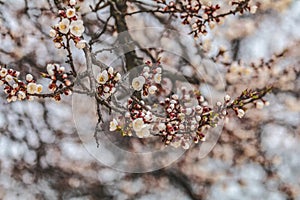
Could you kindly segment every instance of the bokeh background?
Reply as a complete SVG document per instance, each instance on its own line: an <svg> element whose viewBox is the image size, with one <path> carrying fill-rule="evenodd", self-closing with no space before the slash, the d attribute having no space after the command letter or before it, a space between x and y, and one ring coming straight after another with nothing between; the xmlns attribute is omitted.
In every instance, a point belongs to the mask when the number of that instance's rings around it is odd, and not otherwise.
<svg viewBox="0 0 300 200"><path fill-rule="evenodd" d="M89 154L78 135L73 117L72 96L65 97L58 103L50 99L39 99L35 101L7 103L3 92L1 92L0 105L0 199L141 199L145 200L156 199L270 199L274 200L293 199L300 199L300 89L299 74L289 70L290 66L299 69L299 49L300 1L292 0L257 0L258 10L255 15L246 14L227 17L223 25L218 25L206 35L192 45L184 40L152 38L190 59L190 64L159 53L166 65L173 66L184 75L191 76L196 70L205 75L206 83L214 97L212 101L222 99L221 95L225 92L236 98L243 89L260 87L273 81L279 83L280 87L266 97L271 104L261 110L249 109L243 119L239 119L232 115L227 120L216 145L204 158L199 158L199 147L193 147L172 164L156 171L145 173L126 173L106 166ZM33 73L38 79L40 70L46 72L45 65L50 62L64 63L66 54L64 50L55 49L52 41L48 34L51 26L58 22L57 13L59 1L0 0L0 63L21 71L21 77L25 77L26 73ZM189 27L181 25L180 19L175 19L163 14L144 13L125 17L128 31L138 28L153 27L176 30L188 37ZM91 10L100 1L84 0L79 2L81 14L86 26L85 38L89 40L93 33L103 29L111 10L107 7L93 12ZM259 63L261 59L269 60L273 54L278 54L287 49L287 53L272 64L272 69L266 72L262 70L258 72L259 79L240 74L241 69L250 68L252 62ZM117 35L114 25L117 21L109 20L106 31L95 44L95 49L99 50L108 45L104 41ZM212 62L212 58L221 46L228 50L223 62L228 62L233 69L229 74L222 64ZM119 52L114 51L107 53L97 54L97 58L108 65L114 63L116 68L122 69L121 64L114 59ZM128 1L128 12L144 8L153 9L153 1L141 1L145 4ZM79 70L84 69L85 64L84 53L74 48L75 62ZM145 34L138 34L133 38L142 46L152 42L145 40ZM212 63L218 68L221 78L210 71ZM147 60L146 52L137 50L137 54ZM270 79L269 72L280 77ZM225 10L229 2L222 1ZM287 69L287 73L282 74L277 71ZM88 105L83 104L81 108L83 112ZM155 51L148 50L153 55L159 54ZM47 85L47 81L39 80L42 84Z"/></svg>

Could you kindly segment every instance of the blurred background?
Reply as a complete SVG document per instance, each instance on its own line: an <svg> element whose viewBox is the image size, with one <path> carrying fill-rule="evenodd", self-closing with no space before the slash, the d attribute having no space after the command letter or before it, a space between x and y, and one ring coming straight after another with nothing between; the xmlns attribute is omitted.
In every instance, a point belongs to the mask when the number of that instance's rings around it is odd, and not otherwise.
<svg viewBox="0 0 300 200"><path fill-rule="evenodd" d="M105 166L89 153L78 135L73 116L72 96L65 96L59 104L51 99L38 99L34 101L7 103L4 92L0 92L0 199L121 199L176 199L180 200L185 199L269 199L273 200L300 199L300 92L299 65L300 59L299 50L300 0L256 0L251 2L259 7L256 14L232 15L225 18L224 23L209 30L207 35L195 40L189 34L191 26L182 25L180 18L171 17L168 14L145 12L156 8L156 1L128 1L122 6L119 1L80 0L78 3L86 29L84 37L88 41L93 40L93 52L100 61L122 71L122 65L130 65L129 61L120 56L116 43L106 42L120 33L117 25L126 21L125 31L129 31L137 49L134 55L144 61L153 58L162 57L162 63L175 69L186 76L192 76L197 72L201 73L213 97L211 101L221 100L225 92L236 98L245 88L258 88L275 82L278 86L273 93L266 96L270 104L262 109L249 109L243 119L230 115L214 148L204 157L199 157L199 147L195 146L187 151L175 162L161 169L146 173L127 173ZM21 72L21 78L30 73L39 78L39 72L45 72L47 63L57 62L64 65L67 53L61 49L56 49L48 34L50 27L58 22L57 12L64 2L56 1L0 0L0 63ZM79 71L85 69L85 58L83 52L73 48L76 67ZM113 13L115 4L128 13L142 11L142 13L126 15L121 22ZM249 74L241 72L251 70L251 64L259 65L263 60L268 61L273 58L268 69L262 68ZM177 53L176 57L150 48L153 41L159 41L156 45ZM147 30L147 27L159 27L159 33L134 32L135 28ZM175 30L183 35L179 39L165 34L168 29ZM217 1L225 11L230 9L227 1ZM215 60L220 48L226 49L225 55ZM218 71L218 76L211 72L212 64ZM74 109L85 111L86 105ZM38 81L46 86L48 82L42 79ZM89 129L90 125L86 123L87 127L81 126L81 130ZM101 30L106 30L99 37L95 37ZM104 47L116 49L103 52ZM187 38L192 38L191 42L186 42ZM274 56L284 52L282 56ZM205 5L209 1L202 1ZM188 58L188 62L181 57Z"/></svg>

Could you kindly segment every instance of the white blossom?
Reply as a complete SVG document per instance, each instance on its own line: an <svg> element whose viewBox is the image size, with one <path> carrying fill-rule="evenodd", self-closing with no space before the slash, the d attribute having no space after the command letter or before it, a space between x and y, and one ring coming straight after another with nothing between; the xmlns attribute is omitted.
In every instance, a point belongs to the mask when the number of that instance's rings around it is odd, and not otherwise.
<svg viewBox="0 0 300 200"><path fill-rule="evenodd" d="M37 90L37 87L36 83L29 83L27 86L27 93L31 94L35 94Z"/></svg>
<svg viewBox="0 0 300 200"><path fill-rule="evenodd" d="M49 32L49 36L51 37L55 37L57 35L57 31L53 29L52 28Z"/></svg>
<svg viewBox="0 0 300 200"><path fill-rule="evenodd" d="M62 46L63 45L59 42L55 42L54 44L55 48L60 49Z"/></svg>
<svg viewBox="0 0 300 200"><path fill-rule="evenodd" d="M22 91L19 91L17 95L18 95L18 99L21 100L25 99L26 98L26 94Z"/></svg>
<svg viewBox="0 0 300 200"><path fill-rule="evenodd" d="M74 35L78 37L81 37L85 29L83 25L83 21L81 20L75 20L77 21L72 21L70 25L70 32Z"/></svg>
<svg viewBox="0 0 300 200"><path fill-rule="evenodd" d="M115 81L119 81L121 78L121 74L119 73L117 73L114 79Z"/></svg>
<svg viewBox="0 0 300 200"><path fill-rule="evenodd" d="M8 97L7 100L8 104L9 103L12 101L11 97Z"/></svg>
<svg viewBox="0 0 300 200"><path fill-rule="evenodd" d="M177 101L172 99L170 102L170 104L177 104Z"/></svg>
<svg viewBox="0 0 300 200"><path fill-rule="evenodd" d="M98 83L103 84L105 84L108 80L109 76L108 78L108 73L105 69L103 72L98 75L97 79Z"/></svg>
<svg viewBox="0 0 300 200"><path fill-rule="evenodd" d="M111 89L107 86L104 87L104 92L109 92L110 90Z"/></svg>
<svg viewBox="0 0 300 200"><path fill-rule="evenodd" d="M154 79L155 83L160 84L161 82L161 74L155 74Z"/></svg>
<svg viewBox="0 0 300 200"><path fill-rule="evenodd" d="M14 102L17 101L17 96L13 96L10 98L12 99L10 100Z"/></svg>
<svg viewBox="0 0 300 200"><path fill-rule="evenodd" d="M201 104L204 106L208 106L208 102L206 101L205 101Z"/></svg>
<svg viewBox="0 0 300 200"><path fill-rule="evenodd" d="M12 90L10 93L11 95L15 95L17 91L16 90Z"/></svg>
<svg viewBox="0 0 300 200"><path fill-rule="evenodd" d="M150 76L151 75L147 72L144 72L143 75L145 78L149 78Z"/></svg>
<svg viewBox="0 0 300 200"><path fill-rule="evenodd" d="M31 81L33 80L33 76L31 74L27 74L26 77L26 81L30 82Z"/></svg>
<svg viewBox="0 0 300 200"><path fill-rule="evenodd" d="M190 108L186 108L186 115L188 115L192 114L193 110Z"/></svg>
<svg viewBox="0 0 300 200"><path fill-rule="evenodd" d="M175 106L175 104L171 103L169 106L169 108L173 110Z"/></svg>
<svg viewBox="0 0 300 200"><path fill-rule="evenodd" d="M74 17L76 13L76 12L75 8L69 8L68 10L67 8L66 15L69 19L70 18Z"/></svg>
<svg viewBox="0 0 300 200"><path fill-rule="evenodd" d="M144 118L146 121L150 121L152 118L152 113L148 111Z"/></svg>
<svg viewBox="0 0 300 200"><path fill-rule="evenodd" d="M82 49L86 47L86 41L84 40L79 40L81 41L77 42L75 46L77 47L75 48Z"/></svg>
<svg viewBox="0 0 300 200"><path fill-rule="evenodd" d="M12 76L8 74L8 75L5 76L5 81L8 82L12 81L13 79L13 77Z"/></svg>
<svg viewBox="0 0 300 200"><path fill-rule="evenodd" d="M107 70L110 75L113 75L114 70L113 67L109 67L108 70Z"/></svg>
<svg viewBox="0 0 300 200"><path fill-rule="evenodd" d="M160 74L162 73L162 69L160 67L156 69L156 72Z"/></svg>
<svg viewBox="0 0 300 200"><path fill-rule="evenodd" d="M173 94L172 97L173 99L178 100L179 98L180 97L176 94Z"/></svg>
<svg viewBox="0 0 300 200"><path fill-rule="evenodd" d="M226 100L224 101L228 101L226 102L230 101L231 97L227 94L224 99Z"/></svg>
<svg viewBox="0 0 300 200"><path fill-rule="evenodd" d="M64 34L67 34L69 31L70 27L70 23L69 19L64 18L60 23L59 21L58 28L59 26L59 31Z"/></svg>
<svg viewBox="0 0 300 200"><path fill-rule="evenodd" d="M245 113L243 109L238 109L237 111L237 115L240 119L241 118L245 115Z"/></svg>
<svg viewBox="0 0 300 200"><path fill-rule="evenodd" d="M109 129L110 131L114 131L117 130L118 124L117 120L115 119L113 119L110 123L110 128Z"/></svg>
<svg viewBox="0 0 300 200"><path fill-rule="evenodd" d="M0 76L3 77L5 77L7 74L7 69L6 68L2 68L0 72Z"/></svg>
<svg viewBox="0 0 300 200"><path fill-rule="evenodd" d="M148 90L149 90L149 93L153 95L153 93L154 95L157 89L157 87L155 86L150 86Z"/></svg>
<svg viewBox="0 0 300 200"><path fill-rule="evenodd" d="M150 129L149 131L150 127L149 125L144 125L142 129L140 131L136 131L136 135L140 138L143 138L151 136L150 135Z"/></svg>
<svg viewBox="0 0 300 200"><path fill-rule="evenodd" d="M41 94L43 90L43 87L40 83L39 85L38 83L36 91L39 95L40 92Z"/></svg>
<svg viewBox="0 0 300 200"><path fill-rule="evenodd" d="M145 72L149 72L148 73L150 72L150 68L147 66L143 68L144 73Z"/></svg>
<svg viewBox="0 0 300 200"><path fill-rule="evenodd" d="M51 76L55 75L54 74L54 72L55 66L53 64L48 64L47 67L47 73Z"/></svg>
<svg viewBox="0 0 300 200"><path fill-rule="evenodd" d="M137 132L142 130L144 126L144 122L142 118L139 118L135 119L132 123L134 131L136 131Z"/></svg>
<svg viewBox="0 0 300 200"><path fill-rule="evenodd" d="M138 91L142 90L143 86L145 82L145 78L143 76L139 76L139 77L134 78L132 82L132 86L134 90Z"/></svg>

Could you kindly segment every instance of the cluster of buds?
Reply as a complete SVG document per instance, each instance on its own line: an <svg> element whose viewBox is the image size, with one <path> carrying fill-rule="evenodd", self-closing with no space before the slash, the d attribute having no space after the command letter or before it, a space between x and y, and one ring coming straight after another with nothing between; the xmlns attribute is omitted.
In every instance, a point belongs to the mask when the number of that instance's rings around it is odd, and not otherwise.
<svg viewBox="0 0 300 200"><path fill-rule="evenodd" d="M125 105L126 113L122 113L110 122L110 131L117 131L121 132L123 136L132 136L134 132L136 136L140 138L146 138L152 136L157 136L161 137L164 144L185 149L190 148L191 144L205 141L207 133L207 129L212 128L217 126L220 120L224 119L228 114L228 110L233 110L240 119L245 115L246 105L252 103L259 109L268 104L263 98L271 89L269 86L260 90L246 90L237 98L232 100L230 96L226 95L223 103L219 101L215 106L209 106L208 103L198 90L190 89L183 87L179 89L177 94L169 94L168 97L162 97L159 91L155 92L158 101L148 101L140 95L140 91L145 94L148 90L145 89L154 85L161 88L159 90L164 91L163 86L159 84L161 80L161 68L157 65L150 65L144 67L132 82L132 86L135 91L127 101ZM154 76L160 75L159 82L156 82Z"/></svg>
<svg viewBox="0 0 300 200"><path fill-rule="evenodd" d="M145 106L145 102L142 100L143 101L139 101L136 99L134 100L130 98L128 100L128 111L130 111L126 114L126 117L130 117L130 118L132 122L132 127L135 132L135 133L139 138L148 137L150 136L150 130L152 127L151 122L152 124L153 118L153 114L150 112L151 108L150 106Z"/></svg>
<svg viewBox="0 0 300 200"><path fill-rule="evenodd" d="M4 89L4 91L7 95L7 101L9 102L13 102L19 100L19 101L27 99L28 100L32 100L34 95L39 94L43 91L43 86L39 84L36 84L36 82L31 74L27 74L26 77L26 82L22 82L22 81L18 79L20 72L17 71L12 69L8 69L4 67L0 66L0 86L5 84Z"/></svg>
<svg viewBox="0 0 300 200"><path fill-rule="evenodd" d="M171 98L166 98L162 103L161 101L160 105L164 106L166 115L165 121L159 123L157 127L159 131L159 134L163 136L163 140L167 145L171 143L176 136L175 136L178 132L180 128L181 123L183 119L183 114L179 111L181 110L181 106L179 103L178 99L178 95L172 95Z"/></svg>
<svg viewBox="0 0 300 200"><path fill-rule="evenodd" d="M74 42L76 47L80 49L84 48L86 45L86 41L82 40L82 35L85 29L83 25L83 21L79 19L78 18L77 12L77 8L75 8L76 2L75 0L70 0L68 5L70 6L64 10L60 10L59 12L60 20L58 24L54 25L50 31L49 35L54 38L53 40L55 44L55 47L59 48L64 47L65 49L68 45L64 43L63 37L64 38L65 37L68 42L71 38Z"/></svg>
<svg viewBox="0 0 300 200"><path fill-rule="evenodd" d="M132 136L133 130L137 137L142 138L149 137L151 134L154 122L156 118L150 110L152 110L151 105L145 105L145 101L141 99L145 99L151 95L155 95L160 87L162 76L162 69L157 64L153 64L150 62L146 62L146 66L142 69L138 76L132 79L131 85L134 91L133 95L127 100L126 105L127 112L122 116L117 119L113 119L110 123L110 131L121 131L123 136Z"/></svg>
<svg viewBox="0 0 300 200"><path fill-rule="evenodd" d="M205 126L210 124L211 118L206 117L205 114L211 111L203 97L197 92L190 90L189 92L184 86L181 89L182 94L180 97L176 94L175 94L161 102L160 105L164 107L166 115L165 119L157 125L160 134L163 138L164 144L176 147L180 146L185 149L188 149L192 140L195 144L201 141L205 141L205 136L203 132Z"/></svg>
<svg viewBox="0 0 300 200"><path fill-rule="evenodd" d="M108 68L99 73L96 79L98 83L97 91L99 96L100 97L108 101L111 96L116 90L116 85L121 79L121 74L117 72L114 72L114 70L112 67L108 67Z"/></svg>
<svg viewBox="0 0 300 200"><path fill-rule="evenodd" d="M156 2L165 6L165 7L162 11L173 14L180 14L180 18L182 19L182 23L185 24L191 25L192 30L191 33L196 39L201 35L207 34L207 24L212 30L216 24L222 24L225 16L234 14L239 13L243 14L246 11L250 11L251 13L255 13L257 8L255 5L251 6L249 0L243 0L233 1L230 3L234 8L228 12L220 13L221 6L219 4L213 5L210 2L205 4L200 1L187 0L179 1L174 2L174 1L167 2L163 0L156 0Z"/></svg>
<svg viewBox="0 0 300 200"><path fill-rule="evenodd" d="M257 10L258 7L255 5L250 5L250 0L234 0L236 1L231 1L231 5L236 6L237 8L236 10L241 14L243 14L245 12L249 12L253 14L255 14Z"/></svg>
<svg viewBox="0 0 300 200"><path fill-rule="evenodd" d="M268 86L264 88L259 90L255 90L247 89L243 91L241 95L231 102L227 101L228 104L226 106L232 108L230 109L234 110L236 115L240 118L241 118L245 115L245 111L248 109L245 106L250 103L253 103L257 109L262 109L264 105L267 106L269 105L269 102L263 99L264 96L272 90L272 89L273 88Z"/></svg>
<svg viewBox="0 0 300 200"><path fill-rule="evenodd" d="M162 68L157 65L152 65L152 63L148 62L147 61L148 66L145 66L139 76L134 78L131 85L134 90L139 92L140 90L142 98L146 98L150 95L148 94L152 95L156 94L157 91L160 86L162 78Z"/></svg>
<svg viewBox="0 0 300 200"><path fill-rule="evenodd" d="M58 91L59 90L63 90L63 94L68 95L72 94L71 89L71 87L73 84L71 80L72 74L70 73L65 72L65 67L63 67L58 64L48 64L47 67L47 73L41 73L42 77L45 78L49 79L51 80L48 86L48 89L52 92L54 93ZM61 100L60 93L57 93L54 97L54 98L56 101L60 101Z"/></svg>
<svg viewBox="0 0 300 200"><path fill-rule="evenodd" d="M132 130L134 131L136 136L140 138L150 137L151 133L151 129L153 128L152 123L154 121L155 117L150 110L152 108L148 105L146 106L144 101L142 99L141 101L133 97L134 98L129 98L127 102L127 107L128 111L126 112L124 116L119 116L118 120L114 119L110 122L110 131L121 131L123 136L132 136Z"/></svg>
<svg viewBox="0 0 300 200"><path fill-rule="evenodd" d="M142 138L153 136L160 136L165 145L170 145L176 147L181 147L185 149L189 148L192 142L197 143L200 141L205 141L205 136L204 132L209 127L215 127L217 124L219 119L223 118L227 115L226 106L220 103L217 104L216 108L210 108L202 95L197 91L183 87L181 88L180 95L174 94L158 102L159 104L148 105L145 103L149 103L145 98L146 91L152 94L147 88L151 88L152 86L159 87L163 90L162 86L160 85L161 79L161 68L157 65L150 65L144 67L137 77L133 79L132 86L135 91L127 101L126 108L127 109L126 113L113 119L110 123L110 131L120 131L123 136L132 136L133 131L137 137ZM135 92L139 92L143 92L141 96ZM161 94L153 92L157 97ZM159 75L158 79L154 78ZM141 99L144 97L145 101Z"/></svg>
<svg viewBox="0 0 300 200"><path fill-rule="evenodd" d="M125 115L112 120L110 123L110 131L121 131L123 135L132 136L132 129L139 138L144 138L152 135L161 137L165 145L170 145L174 147L181 147L187 150L190 146L191 142L197 143L200 141L205 141L205 136L204 131L209 127L214 127L218 122L217 117L222 115L212 114L213 112L217 112L222 109L220 108L213 110L209 107L203 96L198 93L191 90L187 91L186 87L182 87L181 96L174 94L169 97L161 101L159 105L163 109L164 114L153 113L150 105L145 105L145 101L137 99L138 98L134 96L128 99L127 107L128 111ZM226 116L226 111L222 113Z"/></svg>

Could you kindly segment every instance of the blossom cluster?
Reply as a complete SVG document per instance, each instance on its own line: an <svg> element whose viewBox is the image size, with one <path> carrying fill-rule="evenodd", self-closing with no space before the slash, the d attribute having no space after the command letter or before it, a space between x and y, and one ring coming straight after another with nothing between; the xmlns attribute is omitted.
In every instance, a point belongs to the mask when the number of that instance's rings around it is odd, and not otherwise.
<svg viewBox="0 0 300 200"><path fill-rule="evenodd" d="M265 106L269 106L269 102L263 99L264 96L272 90L272 87L268 86L260 90L255 90L247 89L242 92L240 96L230 102L229 101L228 99L227 104L228 102L227 107L228 107L235 111L235 114L240 118L244 117L245 113L246 109L247 111L246 105L250 103L253 103L257 109L261 109Z"/></svg>
<svg viewBox="0 0 300 200"><path fill-rule="evenodd" d="M97 92L99 96L100 97L106 100L108 100L111 96L116 90L116 85L121 79L122 78L120 73L113 71L115 70L111 67L109 67L100 73L99 73L96 79L98 83Z"/></svg>
<svg viewBox="0 0 300 200"><path fill-rule="evenodd" d="M114 119L110 122L110 131L121 131L123 135L132 136L132 130L134 131L136 136L140 138L150 137L152 135L161 137L165 145L169 145L176 147L176 148L180 146L185 149L189 149L191 141L197 143L200 141L205 141L205 136L204 131L208 126L212 126L216 123L210 114L211 108L208 107L208 104L203 97L199 93L192 90L188 90L184 86L181 90L181 96L174 94L160 101L159 105L146 105L144 100L139 100L137 97L133 96L128 99L127 107L128 111L124 114ZM159 111L163 111L163 113L159 113ZM158 107L162 109L157 109Z"/></svg>
<svg viewBox="0 0 300 200"><path fill-rule="evenodd" d="M148 137L150 136L150 130L152 127L151 122L152 124L153 119L153 115L151 111L150 112L151 107L149 106L145 106L145 102L143 100L141 101L134 100L130 98L129 97L128 104L128 108L129 112L125 115L126 117L131 119L132 121L132 127L136 134L139 138Z"/></svg>
<svg viewBox="0 0 300 200"><path fill-rule="evenodd" d="M64 37L68 40L72 39L74 42L76 47L80 49L84 48L86 45L86 41L82 39L82 35L85 29L84 25L82 20L80 20L76 12L77 12L77 8L75 8L76 2L76 0L70 0L68 6L69 4L69 7L63 10L59 11L60 20L58 24L54 25L50 31L49 35L54 38L53 40L55 44L55 47L59 48L64 47L65 49L67 45L64 42Z"/></svg>
<svg viewBox="0 0 300 200"><path fill-rule="evenodd" d="M151 110L151 106L144 104L146 103L142 100L138 100L137 98L129 98L127 102L127 112L123 115L119 116L117 119L113 119L110 123L110 131L121 131L123 136L132 136L132 131L134 131L135 135L140 138L150 137L153 126L153 121L157 118L152 114Z"/></svg>
<svg viewBox="0 0 300 200"><path fill-rule="evenodd" d="M20 80L19 79L20 72L17 71L12 69L8 69L4 67L0 66L0 86L4 85L4 91L7 95L7 98L6 96L8 102L13 102L19 100L23 100L28 99L26 100L31 100L33 99L33 95L41 93L43 89L42 85L36 83L36 82L31 74L27 74L26 77L26 82L24 82Z"/></svg>
<svg viewBox="0 0 300 200"><path fill-rule="evenodd" d="M145 67L140 72L137 77L133 78L131 82L131 86L134 91L132 96L128 98L126 104L127 112L123 115L119 116L118 119L113 119L110 123L110 131L121 131L123 136L132 136L132 131L134 131L135 135L140 138L150 137L153 127L153 123L156 119L156 116L151 112L152 108L151 105L146 105L146 99L152 95L156 94L161 86L162 72L162 68L157 65L153 65L149 61Z"/></svg>
<svg viewBox="0 0 300 200"><path fill-rule="evenodd" d="M159 136L165 145L170 145L174 147L181 147L185 149L190 148L191 144L205 141L208 129L218 126L220 120L224 119L228 115L229 110L233 110L237 117L243 118L247 109L245 105L253 103L259 110L269 103L262 98L271 90L271 87L267 87L260 90L245 90L239 97L232 99L228 94L224 98L224 102L217 102L215 106L209 106L203 95L201 95L200 91L194 88L189 88L182 86L175 94L172 92L165 96L166 93L162 92L166 89L162 81L162 69L159 64L145 66L136 76L132 78L131 87L135 90L127 100L125 105L126 111L115 117L110 123L109 131L117 131L121 132L123 136L130 136L134 135L140 138L146 138L154 136ZM154 86L156 89L149 89ZM100 77L103 77L102 72Z"/></svg>
<svg viewBox="0 0 300 200"><path fill-rule="evenodd" d="M186 88L182 88L183 97L179 97L176 93L169 98L167 98L162 102L160 103L165 109L166 116L164 120L158 124L158 128L160 135L162 135L165 144L170 144L176 147L181 146L185 149L189 147L189 140L193 139L197 144L199 140L203 140L205 139L200 127L199 126L202 119L201 115L204 109L206 111L206 107L203 108L201 105L204 101L204 97L199 98L198 103L194 104L191 100L191 94L186 94Z"/></svg>
<svg viewBox="0 0 300 200"><path fill-rule="evenodd" d="M46 68L47 68L47 73L41 73L43 78L51 79L50 80L48 87L49 91L50 91L54 94L54 98L56 101L60 101L61 99L60 95L63 93L63 94L68 95L72 94L71 89L72 84L73 86L72 78L72 74L68 73L65 71L65 67L61 66L58 64L48 64ZM58 90L62 90L64 92L58 93L56 93Z"/></svg>
<svg viewBox="0 0 300 200"><path fill-rule="evenodd" d="M162 100L157 104L152 105L147 102L149 95L154 95L159 96L158 88L163 89L161 84L162 76L162 68L158 65L149 65L144 67L137 77L133 78L131 85L135 92L133 94L127 101L126 107L127 109L126 113L115 118L110 123L110 131L120 131L123 136L133 136L133 131L138 138L146 138L152 135L161 137L165 145L171 145L178 148L180 146L186 149L190 147L191 139L196 143L206 140L203 132L205 125L210 124L208 117L202 117L202 114L211 110L207 105L207 103L200 94L183 87L181 91L181 96L174 94Z"/></svg>
<svg viewBox="0 0 300 200"><path fill-rule="evenodd" d="M231 1L232 10L222 13L220 12L221 6L218 4L214 5L210 2L206 3L205 4L199 1L188 0L178 1L171 1L167 2L163 0L155 0L158 4L163 4L165 7L163 11L173 14L180 13L180 18L182 19L182 23L190 25L192 29L191 34L193 34L196 39L199 35L203 34L203 35L207 34L207 24L212 30L216 24L222 24L225 16L238 13L242 14L246 11L253 13L255 13L257 9L257 5L250 5L250 0L243 0Z"/></svg>
<svg viewBox="0 0 300 200"><path fill-rule="evenodd" d="M147 98L149 95L154 95L158 90L158 89L160 86L162 78L162 69L161 67L153 66L149 63L149 66L145 66L143 69L142 73L137 77L135 77L132 81L132 85L131 83L132 88L136 91L140 91L143 98Z"/></svg>

